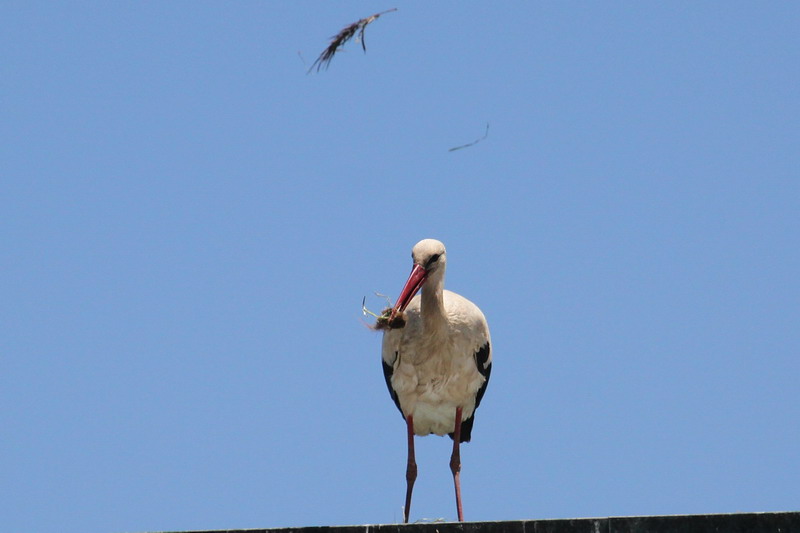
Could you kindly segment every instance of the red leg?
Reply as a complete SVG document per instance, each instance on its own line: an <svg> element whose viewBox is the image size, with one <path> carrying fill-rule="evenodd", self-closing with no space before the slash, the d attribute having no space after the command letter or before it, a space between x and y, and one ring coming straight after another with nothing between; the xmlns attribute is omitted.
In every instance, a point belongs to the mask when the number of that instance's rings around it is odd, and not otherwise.
<svg viewBox="0 0 800 533"><path fill-rule="evenodd" d="M459 406L456 410L454 434L453 435L453 449L450 462L450 466L454 481L458 519L459 521L463 521L463 514L461 498L460 479L460 471L461 467L460 454L460 435L462 416L462 408Z"/></svg>
<svg viewBox="0 0 800 533"><path fill-rule="evenodd" d="M413 418L410 414L406 419L407 425L408 449L408 458L406 475L407 485L404 512L404 522L408 524L410 511L413 486L417 475L417 466L415 461L414 444L414 439Z"/></svg>

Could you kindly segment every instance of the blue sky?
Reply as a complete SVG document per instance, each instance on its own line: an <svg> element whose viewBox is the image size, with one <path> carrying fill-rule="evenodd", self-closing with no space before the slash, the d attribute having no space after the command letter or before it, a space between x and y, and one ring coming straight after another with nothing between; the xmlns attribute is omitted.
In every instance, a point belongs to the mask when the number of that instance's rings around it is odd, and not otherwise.
<svg viewBox="0 0 800 533"><path fill-rule="evenodd" d="M385 388L379 362L380 336L362 324L361 299L380 309L374 290L396 297L410 269L410 247L422 238L437 237L448 246L447 287L477 302L489 320L494 344L494 370L469 443L462 448L465 518L479 520L654 514L798 510L800 469L800 250L800 5L795 2L414 2L6 2L0 5L0 247L0 433L0 519L3 531L128 532L397 522L402 519L405 459L404 426ZM411 519L456 517L449 471L450 439L428 437L417 441L419 473ZM305 73L332 35L356 19L398 6L366 29L367 54L353 41L321 73ZM447 151L481 137L490 123L489 136L467 149Z"/></svg>

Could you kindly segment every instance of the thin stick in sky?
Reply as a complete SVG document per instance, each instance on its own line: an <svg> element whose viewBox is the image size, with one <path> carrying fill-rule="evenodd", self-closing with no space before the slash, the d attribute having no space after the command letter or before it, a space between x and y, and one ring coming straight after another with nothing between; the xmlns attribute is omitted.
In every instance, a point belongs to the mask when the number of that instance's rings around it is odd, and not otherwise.
<svg viewBox="0 0 800 533"><path fill-rule="evenodd" d="M481 137L470 143L454 147L447 150L450 152L458 150L472 146L483 140L487 138L489 130L489 123L487 123L486 126L485 134Z"/></svg>

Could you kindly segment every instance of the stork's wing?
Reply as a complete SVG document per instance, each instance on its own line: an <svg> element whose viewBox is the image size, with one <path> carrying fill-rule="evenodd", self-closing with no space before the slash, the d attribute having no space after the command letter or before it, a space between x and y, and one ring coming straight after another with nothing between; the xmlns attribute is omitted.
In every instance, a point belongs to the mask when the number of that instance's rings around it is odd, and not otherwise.
<svg viewBox="0 0 800 533"><path fill-rule="evenodd" d="M489 381L492 365L491 356L491 349L490 344L488 341L475 355L476 364L480 373L484 376L485 380L481 386L477 393L475 409L477 409L486 390Z"/></svg>
<svg viewBox="0 0 800 533"><path fill-rule="evenodd" d="M477 392L475 404L475 410L476 411L486 390L491 372L491 350L490 343L487 342L474 354L476 365L479 372L484 376L485 380ZM471 433L476 412L473 412L472 416L462 421L460 435L460 442L469 442L471 438ZM454 439L454 433L448 435Z"/></svg>
<svg viewBox="0 0 800 533"><path fill-rule="evenodd" d="M382 361L383 371L387 387L393 401L400 412L402 417L405 419L401 409L398 396L392 386L391 380L394 370L394 366L399 356L400 347L404 332L404 329L392 329L388 330L384 330L382 345Z"/></svg>
<svg viewBox="0 0 800 533"><path fill-rule="evenodd" d="M393 366L389 364L384 360L382 360L383 371L387 387L390 393L391 397L404 419L405 419L400 406L399 399L397 394L392 387L391 380L393 372Z"/></svg>

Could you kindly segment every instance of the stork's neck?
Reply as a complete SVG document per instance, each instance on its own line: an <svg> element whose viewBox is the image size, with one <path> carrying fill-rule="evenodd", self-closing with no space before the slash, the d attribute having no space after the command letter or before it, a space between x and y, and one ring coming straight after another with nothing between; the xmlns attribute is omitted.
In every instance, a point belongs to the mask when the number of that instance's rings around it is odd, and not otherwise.
<svg viewBox="0 0 800 533"><path fill-rule="evenodd" d="M429 331L434 331L441 328L446 321L446 313L444 308L443 295L444 278L443 273L438 273L429 277L422 289L421 298L421 314L424 328Z"/></svg>

